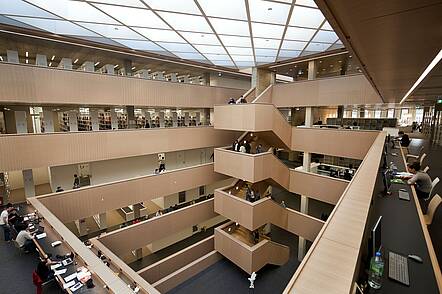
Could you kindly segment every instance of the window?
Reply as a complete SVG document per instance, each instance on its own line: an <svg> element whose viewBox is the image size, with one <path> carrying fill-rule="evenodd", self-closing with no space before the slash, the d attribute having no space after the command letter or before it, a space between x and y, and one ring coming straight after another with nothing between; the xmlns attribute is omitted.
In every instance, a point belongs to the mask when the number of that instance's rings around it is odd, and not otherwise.
<svg viewBox="0 0 442 294"><path fill-rule="evenodd" d="M394 109L388 109L387 116L389 118L394 118Z"/></svg>
<svg viewBox="0 0 442 294"><path fill-rule="evenodd" d="M186 200L186 192L184 191L180 192L179 193L178 198L179 196L178 202L181 203L185 202Z"/></svg>
<svg viewBox="0 0 442 294"><path fill-rule="evenodd" d="M375 118L381 118L381 110L375 110Z"/></svg>
<svg viewBox="0 0 442 294"><path fill-rule="evenodd" d="M415 119L414 121L418 122L416 123L421 123L423 120L424 113L424 109L422 108L418 108L420 109L416 109Z"/></svg>
<svg viewBox="0 0 442 294"><path fill-rule="evenodd" d="M353 118L357 118L358 116L358 110L357 109L353 109L352 112L352 116L351 117Z"/></svg>
<svg viewBox="0 0 442 294"><path fill-rule="evenodd" d="M364 110L364 117L366 118L370 118L370 114L369 110Z"/></svg>

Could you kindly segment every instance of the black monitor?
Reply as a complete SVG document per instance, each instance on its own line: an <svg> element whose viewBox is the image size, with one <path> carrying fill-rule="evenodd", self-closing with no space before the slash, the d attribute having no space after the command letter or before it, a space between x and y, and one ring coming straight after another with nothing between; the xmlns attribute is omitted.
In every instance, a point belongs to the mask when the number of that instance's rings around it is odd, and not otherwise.
<svg viewBox="0 0 442 294"><path fill-rule="evenodd" d="M382 216L380 216L374 226L371 232L371 256L375 256L375 253L379 251L381 251L382 245L381 235L382 227Z"/></svg>
<svg viewBox="0 0 442 294"><path fill-rule="evenodd" d="M387 169L382 174L383 181L384 187L384 193L385 195L389 195L390 194L391 178L391 171Z"/></svg>

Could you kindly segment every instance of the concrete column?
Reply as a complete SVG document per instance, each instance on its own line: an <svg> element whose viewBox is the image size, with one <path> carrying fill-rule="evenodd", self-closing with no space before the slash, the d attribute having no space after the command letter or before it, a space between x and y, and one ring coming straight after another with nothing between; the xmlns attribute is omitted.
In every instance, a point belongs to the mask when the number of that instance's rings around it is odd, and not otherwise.
<svg viewBox="0 0 442 294"><path fill-rule="evenodd" d="M306 241L303 237L299 237L298 252L298 260L300 261L304 258L306 251ZM305 126L308 127L312 127L313 123L312 107L306 107L305 112ZM307 152L304 152L303 159L303 170L306 171L310 171L311 161L311 153ZM301 199L300 212L306 214L308 214L308 198L307 196L301 195Z"/></svg>
<svg viewBox="0 0 442 294"><path fill-rule="evenodd" d="M16 132L17 134L21 134L28 133L28 124L26 115L26 111L14 111L15 121L15 126Z"/></svg>
<svg viewBox="0 0 442 294"><path fill-rule="evenodd" d="M118 119L117 114L114 108L112 108L110 109L111 123L111 129L113 129L117 130L118 128Z"/></svg>
<svg viewBox="0 0 442 294"><path fill-rule="evenodd" d="M27 198L36 196L35 191L35 187L33 177L33 173L32 169L28 169L26 170L22 170L22 171L24 186L25 197Z"/></svg>
<svg viewBox="0 0 442 294"><path fill-rule="evenodd" d="M99 131L99 122L98 109L89 108L90 117L91 121L92 131Z"/></svg>
<svg viewBox="0 0 442 294"><path fill-rule="evenodd" d="M105 229L107 228L107 224L106 213L106 212L99 214L98 214L94 216L94 218L97 224L100 229Z"/></svg>
<svg viewBox="0 0 442 294"><path fill-rule="evenodd" d="M175 111L173 112L172 113L172 119L173 127L178 127L178 115L176 111Z"/></svg>
<svg viewBox="0 0 442 294"><path fill-rule="evenodd" d="M310 60L308 64L308 80L312 80L316 79L316 73L317 71L316 66L316 62L314 60Z"/></svg>
<svg viewBox="0 0 442 294"><path fill-rule="evenodd" d="M77 112L75 111L70 111L69 113L68 111L69 123L70 132L74 131L78 131L78 121Z"/></svg>
<svg viewBox="0 0 442 294"><path fill-rule="evenodd" d="M162 111L160 111L159 114L159 120L160 128L164 128L165 126L165 120L164 122L165 113Z"/></svg>
<svg viewBox="0 0 442 294"><path fill-rule="evenodd" d="M128 126L129 129L132 129L136 128L136 123L134 110L134 106L127 106L126 109L127 112Z"/></svg>
<svg viewBox="0 0 442 294"><path fill-rule="evenodd" d="M7 62L10 63L14 63L18 64L19 63L19 59L18 52L16 51L11 50L7 50Z"/></svg>
<svg viewBox="0 0 442 294"><path fill-rule="evenodd" d="M255 87L256 88L255 93L255 97L259 96L268 86L275 83L276 81L276 73L268 70L255 67L253 68L252 69L252 76L251 87ZM247 101L250 102L252 101Z"/></svg>
<svg viewBox="0 0 442 294"><path fill-rule="evenodd" d="M134 217L135 219L140 217L141 216L140 211L141 207L140 203L137 203L133 205Z"/></svg>
<svg viewBox="0 0 442 294"><path fill-rule="evenodd" d="M342 105L338 106L337 114L337 118L343 118L344 116L344 107L345 106Z"/></svg>
<svg viewBox="0 0 442 294"><path fill-rule="evenodd" d="M47 108L43 108L43 119L45 128L45 133L50 133L55 131L54 128L54 123L53 119L54 117L53 112L52 110Z"/></svg>
<svg viewBox="0 0 442 294"><path fill-rule="evenodd" d="M188 126L189 124L189 112L185 112L184 115L184 122L185 126Z"/></svg>
<svg viewBox="0 0 442 294"><path fill-rule="evenodd" d="M135 252L135 256L137 260L141 260L143 257L142 252L142 248L138 248L140 249L136 249Z"/></svg>
<svg viewBox="0 0 442 294"><path fill-rule="evenodd" d="M132 60L126 59L123 62L123 67L125 72L127 76L132 76Z"/></svg>

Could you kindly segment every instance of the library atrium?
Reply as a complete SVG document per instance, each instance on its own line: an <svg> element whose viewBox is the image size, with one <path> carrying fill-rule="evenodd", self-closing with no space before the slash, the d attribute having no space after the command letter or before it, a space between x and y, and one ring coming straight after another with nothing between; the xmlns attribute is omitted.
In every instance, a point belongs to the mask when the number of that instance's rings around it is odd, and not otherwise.
<svg viewBox="0 0 442 294"><path fill-rule="evenodd" d="M0 264L0 293L224 294L275 293L317 294L328 293L442 293L442 230L442 197L442 77L442 0L345 1L333 0L0 0Z"/></svg>

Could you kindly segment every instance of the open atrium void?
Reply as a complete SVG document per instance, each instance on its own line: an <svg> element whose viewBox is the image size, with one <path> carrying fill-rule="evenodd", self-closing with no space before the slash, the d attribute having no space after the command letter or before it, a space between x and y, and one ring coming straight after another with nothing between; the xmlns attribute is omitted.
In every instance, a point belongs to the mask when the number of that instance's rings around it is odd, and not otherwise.
<svg viewBox="0 0 442 294"><path fill-rule="evenodd" d="M43 0L0 0L0 265L0 293L75 294L311 294L442 293L442 183L442 0Z"/></svg>

